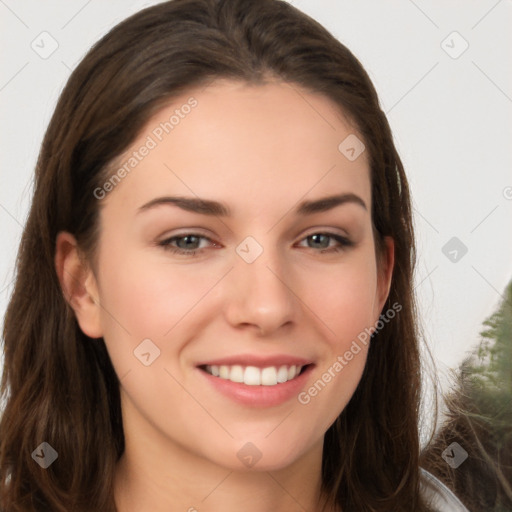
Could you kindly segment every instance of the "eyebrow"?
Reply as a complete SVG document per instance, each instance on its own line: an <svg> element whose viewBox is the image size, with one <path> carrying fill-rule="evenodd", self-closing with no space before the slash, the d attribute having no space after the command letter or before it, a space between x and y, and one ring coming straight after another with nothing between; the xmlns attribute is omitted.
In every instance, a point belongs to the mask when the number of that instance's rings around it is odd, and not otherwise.
<svg viewBox="0 0 512 512"><path fill-rule="evenodd" d="M137 214L161 205L174 205L186 211L211 216L227 217L231 216L231 210L224 204L216 201L198 198L175 196L165 196L156 198L143 205L139 208ZM302 216L328 211L336 207L346 204L356 204L367 210L366 204L358 195L351 193L345 193L308 201L304 201L300 203L296 210L296 214Z"/></svg>

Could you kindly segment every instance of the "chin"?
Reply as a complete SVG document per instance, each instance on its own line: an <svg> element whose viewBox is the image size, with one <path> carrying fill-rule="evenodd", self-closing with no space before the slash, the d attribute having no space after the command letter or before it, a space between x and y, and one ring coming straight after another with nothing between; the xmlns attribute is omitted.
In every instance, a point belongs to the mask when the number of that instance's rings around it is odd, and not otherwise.
<svg viewBox="0 0 512 512"><path fill-rule="evenodd" d="M292 465L304 456L303 443L298 440L291 440L289 436L286 440L281 437L271 441L263 439L259 441L257 440L253 442L249 441L243 442L237 441L230 443L233 448L233 450L223 454L218 454L215 458L214 462L233 471L251 472L278 471L286 468ZM235 457L233 457L233 451L235 452Z"/></svg>

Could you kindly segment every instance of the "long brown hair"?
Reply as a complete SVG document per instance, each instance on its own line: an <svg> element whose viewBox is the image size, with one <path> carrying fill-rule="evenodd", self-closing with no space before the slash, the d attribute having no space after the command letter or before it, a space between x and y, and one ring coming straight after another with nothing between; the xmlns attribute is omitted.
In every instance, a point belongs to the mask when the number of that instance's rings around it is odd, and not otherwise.
<svg viewBox="0 0 512 512"><path fill-rule="evenodd" d="M108 179L109 165L131 144L152 115L178 95L220 77L257 85L276 78L331 99L350 120L363 138L371 162L372 212L378 257L382 250L385 235L395 240L395 269L385 311L398 302L401 312L373 335L364 375L352 399L325 435L322 474L324 492L343 511L427 511L419 492L419 444L418 419L421 390L420 364L413 283L415 250L409 191L406 177L387 122L370 79L355 56L316 21L280 0L174 0L146 8L117 25L91 49L70 77L62 93L46 133L36 167L34 197L19 249L15 287L6 312L4 331L5 367L0 390L6 402L0 425L0 505L5 512L46 510L63 511L115 511L112 487L117 462L124 449L118 380L102 339L92 339L83 334L61 290L54 265L56 235L61 231L71 232L92 262L98 237L99 203L93 191ZM30 455L43 442L47 442L59 453L57 462L43 470Z"/></svg>

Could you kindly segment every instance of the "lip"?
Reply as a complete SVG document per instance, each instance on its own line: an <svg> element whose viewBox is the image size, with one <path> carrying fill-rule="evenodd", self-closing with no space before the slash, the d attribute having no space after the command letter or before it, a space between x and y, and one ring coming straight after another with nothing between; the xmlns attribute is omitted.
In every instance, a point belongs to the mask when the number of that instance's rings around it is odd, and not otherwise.
<svg viewBox="0 0 512 512"><path fill-rule="evenodd" d="M240 354L219 359L203 361L197 364L196 366L216 365L220 366L222 365L231 366L235 365L248 366L254 366L259 368L263 368L273 366L280 366L285 365L290 366L294 365L301 366L311 365L313 361L302 358L284 354L280 354L271 356L266 356L259 354Z"/></svg>
<svg viewBox="0 0 512 512"><path fill-rule="evenodd" d="M309 376L315 365L307 362L301 366L306 366L300 375L289 381L272 386L258 385L247 385L243 383L237 383L211 375L204 370L198 367L196 369L209 386L238 404L255 408L266 408L278 406L296 397L304 386ZM222 364L230 365L235 364L242 364L240 358L233 357L233 358L218 360ZM277 364L268 364L269 358L266 358L264 364L261 360L256 365L253 358L250 365L259 367L272 366L277 366ZM288 363L283 363L284 360L297 361L303 361L296 358L290 358L288 359L280 358L275 360L283 364L301 364L296 362ZM215 360L204 364L219 364ZM225 363L233 360L233 363Z"/></svg>

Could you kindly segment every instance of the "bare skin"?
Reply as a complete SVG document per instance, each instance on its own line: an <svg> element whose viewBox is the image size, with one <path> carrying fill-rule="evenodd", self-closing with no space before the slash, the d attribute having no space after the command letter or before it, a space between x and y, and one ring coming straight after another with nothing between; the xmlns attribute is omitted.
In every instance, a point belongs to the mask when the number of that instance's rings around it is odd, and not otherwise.
<svg viewBox="0 0 512 512"><path fill-rule="evenodd" d="M357 133L327 98L302 91L295 84L273 83L258 87L221 80L202 90L193 90L154 115L120 163L152 137L157 143L127 176L102 198L98 265L94 270L80 261L75 239L68 233L59 233L55 267L83 332L92 338L103 337L120 381L126 448L116 474L115 497L119 512L268 511L319 510L323 436L353 395L365 366L368 345L360 345L360 351L336 372L332 367L364 330L377 322L388 294L393 266L393 242L388 240L384 262L378 269L372 228L370 172L366 152L351 162L337 147L348 135ZM267 356L284 355L304 358L312 366L300 391L308 391L320 378L326 384L305 403L296 395L272 406L256 407L238 402L218 391L197 364L234 355ZM231 211L231 216L207 215L164 204L140 210L140 206L166 195L222 201ZM155 129L192 95L198 102L161 141L155 138ZM295 213L299 203L345 193L345 201L329 210L303 215ZM147 367L133 353L145 338L152 344L160 353ZM260 459L250 468L238 454L242 446L255 446ZM189 254L177 254L158 243L179 236L198 236L170 241L170 245ZM263 250L250 264L243 256L256 254L258 246Z"/></svg>

